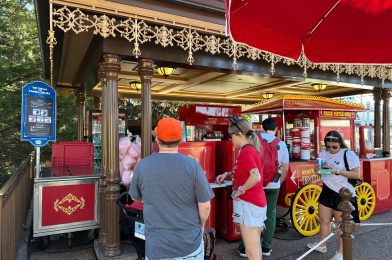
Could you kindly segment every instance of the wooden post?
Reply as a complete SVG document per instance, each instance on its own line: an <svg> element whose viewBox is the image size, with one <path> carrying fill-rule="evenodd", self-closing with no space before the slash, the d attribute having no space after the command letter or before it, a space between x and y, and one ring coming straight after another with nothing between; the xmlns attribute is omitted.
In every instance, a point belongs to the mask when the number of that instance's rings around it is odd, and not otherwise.
<svg viewBox="0 0 392 260"><path fill-rule="evenodd" d="M382 134L381 127L381 106L382 92L381 88L376 88L373 90L374 104L374 147L377 148L381 148L382 146L381 138Z"/></svg>
<svg viewBox="0 0 392 260"><path fill-rule="evenodd" d="M154 64L153 60L149 59L138 59L138 72L140 76L142 84L141 94L142 98L142 108L141 139L142 143L141 150L141 157L143 158L151 154L152 136L152 120L151 97L151 83L152 77L154 73L154 67L153 69Z"/></svg>
<svg viewBox="0 0 392 260"><path fill-rule="evenodd" d="M384 155L389 157L390 153L390 110L389 105L390 101L391 93L389 89L382 89L383 107L383 153Z"/></svg>
<svg viewBox="0 0 392 260"><path fill-rule="evenodd" d="M77 122L77 137L78 141L84 141L84 135L85 115L85 97L86 99L85 91L83 90L78 90L76 94L76 99L78 115Z"/></svg>
<svg viewBox="0 0 392 260"><path fill-rule="evenodd" d="M342 197L342 201L339 205L338 207L342 212L342 217L341 228L342 234L341 236L343 244L343 259L346 260L351 260L353 259L352 252L352 237L353 239L352 233L354 232L355 228L355 224L352 220L351 212L355 210L354 206L350 203L350 200L352 196L351 192L346 188L341 188L339 192L340 196Z"/></svg>

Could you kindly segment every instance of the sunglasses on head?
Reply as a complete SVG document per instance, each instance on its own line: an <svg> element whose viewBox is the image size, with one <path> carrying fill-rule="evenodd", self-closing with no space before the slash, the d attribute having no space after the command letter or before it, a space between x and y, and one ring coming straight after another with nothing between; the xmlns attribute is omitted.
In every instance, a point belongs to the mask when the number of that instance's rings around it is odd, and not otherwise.
<svg viewBox="0 0 392 260"><path fill-rule="evenodd" d="M327 144L326 148L328 149L332 149L331 148L335 150L339 148L338 146L328 146Z"/></svg>
<svg viewBox="0 0 392 260"><path fill-rule="evenodd" d="M239 128L238 122L240 119L236 116L233 115L229 116L229 119L232 124L242 133L243 133L243 132L240 127ZM229 134L231 138L231 136L233 134Z"/></svg>

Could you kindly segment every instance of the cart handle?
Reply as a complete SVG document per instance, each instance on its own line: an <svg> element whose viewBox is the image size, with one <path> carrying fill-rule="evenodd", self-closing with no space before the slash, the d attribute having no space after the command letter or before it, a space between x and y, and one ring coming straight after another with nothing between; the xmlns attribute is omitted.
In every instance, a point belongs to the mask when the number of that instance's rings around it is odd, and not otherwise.
<svg viewBox="0 0 392 260"><path fill-rule="evenodd" d="M120 194L119 197L116 198L116 203L122 208L127 208L130 207L126 205L130 205L133 203L133 202L132 198L129 196L128 192L124 192ZM125 197L127 197L128 195L130 199L130 203L128 204L128 203L126 204L122 203L122 199Z"/></svg>

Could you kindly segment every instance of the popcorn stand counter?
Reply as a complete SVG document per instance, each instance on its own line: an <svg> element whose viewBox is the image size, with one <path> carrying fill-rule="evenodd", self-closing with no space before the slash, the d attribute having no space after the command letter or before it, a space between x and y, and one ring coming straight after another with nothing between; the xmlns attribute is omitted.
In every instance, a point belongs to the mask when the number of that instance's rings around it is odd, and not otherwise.
<svg viewBox="0 0 392 260"><path fill-rule="evenodd" d="M52 147L52 167L42 167L34 180L34 196L33 237L41 237L45 240L42 248L47 247L49 240L46 236L65 233L68 235L68 242L70 245L71 232L86 230L92 230L99 228L98 209L98 190L99 172L94 170L93 162L94 148L92 143L80 142L66 142L62 143L55 143Z"/></svg>

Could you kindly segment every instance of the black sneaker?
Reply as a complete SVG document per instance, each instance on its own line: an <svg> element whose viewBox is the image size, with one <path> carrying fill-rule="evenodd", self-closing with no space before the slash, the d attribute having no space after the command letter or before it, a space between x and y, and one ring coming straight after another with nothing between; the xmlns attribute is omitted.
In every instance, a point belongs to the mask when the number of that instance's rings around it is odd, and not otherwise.
<svg viewBox="0 0 392 260"><path fill-rule="evenodd" d="M247 258L247 254L246 253L245 248L238 248L237 251L241 257Z"/></svg>
<svg viewBox="0 0 392 260"><path fill-rule="evenodd" d="M268 250L270 251L266 250L267 251L262 250L262 255L265 256L270 256L272 251L272 249Z"/></svg>

